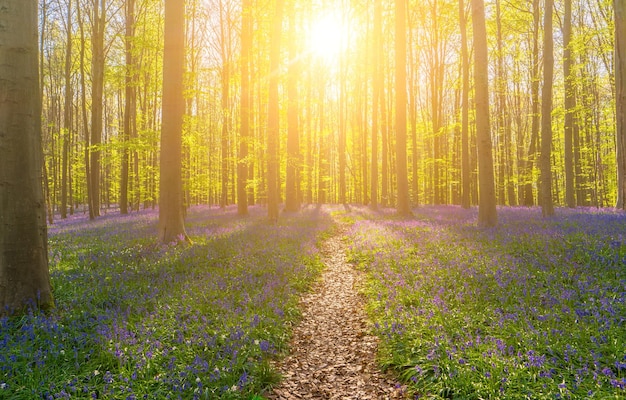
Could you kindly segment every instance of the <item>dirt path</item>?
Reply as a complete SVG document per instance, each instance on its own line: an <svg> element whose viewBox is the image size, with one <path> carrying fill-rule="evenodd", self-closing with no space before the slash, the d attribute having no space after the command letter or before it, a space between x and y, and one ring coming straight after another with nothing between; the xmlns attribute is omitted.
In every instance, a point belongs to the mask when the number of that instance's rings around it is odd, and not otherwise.
<svg viewBox="0 0 626 400"><path fill-rule="evenodd" d="M380 372L376 364L375 357L377 352L378 338L368 334L368 325L364 308L364 297L358 293L364 279L364 274L356 270L347 262L344 244L341 240L345 228L324 243L322 249L323 261L326 267L321 280L301 301L303 318L294 331L290 355L280 362L278 367L283 377L282 383L266 396L271 400L308 399L399 399L403 398L402 390L392 378Z"/></svg>

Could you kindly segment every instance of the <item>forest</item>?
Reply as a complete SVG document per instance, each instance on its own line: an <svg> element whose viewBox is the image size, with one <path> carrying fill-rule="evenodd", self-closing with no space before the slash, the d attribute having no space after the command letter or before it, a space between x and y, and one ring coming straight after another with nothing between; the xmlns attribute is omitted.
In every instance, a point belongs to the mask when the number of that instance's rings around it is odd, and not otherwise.
<svg viewBox="0 0 626 400"><path fill-rule="evenodd" d="M247 198L247 204L267 203L268 162L275 152L278 198L292 204L343 203L394 206L398 203L398 158L404 158L410 204L478 204L478 148L473 61L474 43L468 2L436 0L407 2L401 27L397 27L393 1L285 1L282 12L271 2L188 0L185 8L184 71L184 124L182 132L182 175L185 206L204 204L227 206ZM495 200L498 205L535 205L539 203L541 154L545 155L552 181L549 197L556 205L607 207L618 204L617 139L613 4L609 1L556 1L549 21L542 1L488 1L485 10L488 56L487 67L489 120L487 127L492 145ZM124 1L44 0L39 9L45 162L45 186L50 218L88 210L94 216L118 206L122 213L157 206L160 183L158 179L163 77L164 18L163 1ZM269 150L271 79L278 86L274 149ZM547 123L550 128L548 155L541 146ZM398 118L404 119L405 133L397 132Z"/></svg>
<svg viewBox="0 0 626 400"><path fill-rule="evenodd" d="M0 399L414 399L625 399L626 395L626 0L0 0Z"/></svg>

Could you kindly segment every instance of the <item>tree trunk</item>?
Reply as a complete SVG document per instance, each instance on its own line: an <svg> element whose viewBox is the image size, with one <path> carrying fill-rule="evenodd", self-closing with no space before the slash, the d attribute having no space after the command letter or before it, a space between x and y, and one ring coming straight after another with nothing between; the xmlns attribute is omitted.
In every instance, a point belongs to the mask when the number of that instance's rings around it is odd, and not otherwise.
<svg viewBox="0 0 626 400"><path fill-rule="evenodd" d="M618 186L617 207L621 209L626 209L626 0L614 0L615 22L615 83L616 91L616 123L617 161L618 167L617 171Z"/></svg>
<svg viewBox="0 0 626 400"><path fill-rule="evenodd" d="M91 132L90 169L91 177L90 181L91 195L91 210L94 218L100 216L100 175L101 171L100 164L103 123L103 106L104 72L105 63L104 54L104 36L106 16L105 0L96 0L94 3L94 10L91 43L92 41L92 95Z"/></svg>
<svg viewBox="0 0 626 400"><path fill-rule="evenodd" d="M382 50L382 0L375 0L373 44L374 45L373 58L373 82L372 111L371 164L371 184L370 189L371 209L378 209L378 189L379 185L378 158L378 141L380 134L380 124L379 119L380 111L381 95L383 88L383 80L381 64Z"/></svg>
<svg viewBox="0 0 626 400"><path fill-rule="evenodd" d="M66 39L65 60L64 73L65 83L63 125L62 175L61 190L61 218L67 218L68 199L68 175L71 122L72 90L71 82L72 42L71 18L72 2L68 0L67 6Z"/></svg>
<svg viewBox="0 0 626 400"><path fill-rule="evenodd" d="M339 61L339 110L338 149L339 187L339 203L345 205L347 202L347 187L346 178L347 156L346 158L347 146L346 119L347 110L346 103L346 78L345 69L346 71L345 61L342 57Z"/></svg>
<svg viewBox="0 0 626 400"><path fill-rule="evenodd" d="M470 165L469 142L469 77L470 73L467 37L467 32L465 8L465 0L459 0L459 12L461 36L461 54L462 70L462 119L461 145L462 161L462 191L461 204L463 208L470 209Z"/></svg>
<svg viewBox="0 0 626 400"><path fill-rule="evenodd" d="M296 19L293 7L294 2L290 0L289 21L290 34L288 44L290 61L288 73L288 112L287 160L286 173L285 210L292 212L298 211L300 207L300 197L298 189L299 187L301 158L300 153L299 123L298 78L300 71L300 65L298 59Z"/></svg>
<svg viewBox="0 0 626 400"><path fill-rule="evenodd" d="M230 118L231 120L230 99L230 74L231 62L229 49L227 47L227 18L224 14L224 7L222 2L220 2L220 51L222 64L221 79L221 99L222 119L221 142L221 188L220 207L225 208L228 203L228 188L229 170L228 166L229 152Z"/></svg>
<svg viewBox="0 0 626 400"><path fill-rule="evenodd" d="M168 243L189 240L186 233L184 223L182 197L182 132L184 111L183 78L184 74L185 52L184 42L185 34L185 0L165 0L165 41L163 71L163 92L162 115L160 184L158 238L163 243Z"/></svg>
<svg viewBox="0 0 626 400"><path fill-rule="evenodd" d="M540 15L539 4L539 0L533 0L532 13L533 11L533 42L532 59L531 82L531 112L532 116L531 129L531 134L528 153L525 163L525 167L523 172L524 190L524 205L529 207L534 205L533 182L533 167L535 163L537 144L539 140L539 42Z"/></svg>
<svg viewBox="0 0 626 400"><path fill-rule="evenodd" d="M329 197L329 191L330 159L329 154L328 134L326 133L325 106L325 83L323 80L319 86L319 98L318 102L319 106L318 141L319 144L318 149L318 196L317 200L318 204L323 204L327 202Z"/></svg>
<svg viewBox="0 0 626 400"><path fill-rule="evenodd" d="M87 201L90 220L95 218L92 206L91 171L90 164L90 132L89 128L86 96L87 90L85 75L85 59L86 41L84 29L84 22L81 13L81 7L77 6L77 19L81 36L79 62L81 95L81 110L84 139L84 154L85 172L87 192Z"/></svg>
<svg viewBox="0 0 626 400"><path fill-rule="evenodd" d="M272 28L270 40L270 68L268 110L267 157L267 182L268 218L271 223L277 223L279 215L279 184L278 180L279 168L279 115L280 117L278 84L279 82L280 58L282 27L284 0L276 0L275 11L272 23Z"/></svg>
<svg viewBox="0 0 626 400"><path fill-rule="evenodd" d="M410 163L411 167L410 196L411 205L415 207L419 205L419 190L418 157L419 153L418 146L418 120L417 116L418 110L418 91L419 67L418 59L416 59L416 54L419 53L417 35L413 28L417 22L412 17L415 15L409 11L407 14L407 21L408 27L407 31L408 37L408 82L407 86L409 91L408 98L408 116L410 127L411 152Z"/></svg>
<svg viewBox="0 0 626 400"><path fill-rule="evenodd" d="M542 215L546 217L554 216L554 209L552 195L552 182L551 159L552 137L552 94L554 62L553 49L552 17L553 13L553 0L546 0L545 4L544 27L544 53L543 57L544 63L544 80L542 93L541 134L540 168L541 184L541 199Z"/></svg>
<svg viewBox="0 0 626 400"><path fill-rule="evenodd" d="M389 165L389 139L388 135L389 125L387 118L387 111L384 85L380 91L379 97L380 115L381 127L380 125L381 143L381 176L382 174L381 182L382 186L381 191L381 205L386 208L391 202L389 191L390 182ZM381 80L384 84L385 69L383 64L381 62L380 69Z"/></svg>
<svg viewBox="0 0 626 400"><path fill-rule="evenodd" d="M475 65L474 69L476 114L476 129L478 153L479 175L479 208L478 225L488 227L497 225L496 197L495 193L492 145L490 131L488 73L488 58L484 3L484 0L472 0L472 17L475 52Z"/></svg>
<svg viewBox="0 0 626 400"><path fill-rule="evenodd" d="M125 43L126 72L125 81L125 98L123 142L122 152L120 186L120 214L128 214L128 208L129 166L130 158L129 143L133 129L136 111L136 99L134 63L133 46L135 18L135 0L126 0Z"/></svg>
<svg viewBox="0 0 626 400"><path fill-rule="evenodd" d="M406 74L407 62L406 35L406 0L395 0L395 48L396 52L395 74L396 108L396 153L397 193L398 195L396 208L399 215L404 216L409 216L412 214L410 209L407 162L407 95L406 88L407 78Z"/></svg>
<svg viewBox="0 0 626 400"><path fill-rule="evenodd" d="M241 43L241 73L240 126L239 151L237 169L237 195L238 215L243 216L248 215L248 151L249 153L248 142L250 139L250 57L252 46L252 4L251 0L242 0L241 10L242 14Z"/></svg>
<svg viewBox="0 0 626 400"><path fill-rule="evenodd" d="M565 0L565 5L563 29L564 50L563 61L564 74L565 110L564 135L564 153L565 175L566 205L571 208L576 207L575 184L575 180L573 158L573 144L574 116L576 105L574 82L575 77L572 72L573 57L572 56L571 34L572 24L572 0Z"/></svg>
<svg viewBox="0 0 626 400"><path fill-rule="evenodd" d="M497 84L498 110L498 131L500 166L500 177L499 188L501 204L515 206L517 202L512 176L513 167L511 147L511 113L508 108L507 99L508 86L507 77L507 70L505 67L505 58L502 35L502 24L501 1L497 0L496 5L497 33L497 47L498 51L497 64Z"/></svg>
<svg viewBox="0 0 626 400"><path fill-rule="evenodd" d="M5 0L0 8L0 17L3 27L0 31L0 83L0 144L0 256L0 314L24 311L25 307L35 306L45 309L54 307L48 268L46 213L42 186L41 99L39 95L37 1Z"/></svg>
<svg viewBox="0 0 626 400"><path fill-rule="evenodd" d="M313 204L314 168L314 136L312 112L313 112L313 87L311 69L307 69L307 94L305 128L306 136L306 153L307 151L306 160L306 167L307 183L306 200L307 204Z"/></svg>

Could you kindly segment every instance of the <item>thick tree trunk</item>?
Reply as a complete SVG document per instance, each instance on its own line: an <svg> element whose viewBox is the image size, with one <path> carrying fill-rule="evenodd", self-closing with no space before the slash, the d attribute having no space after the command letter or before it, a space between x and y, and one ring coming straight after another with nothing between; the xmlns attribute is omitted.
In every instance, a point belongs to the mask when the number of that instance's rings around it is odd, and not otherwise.
<svg viewBox="0 0 626 400"><path fill-rule="evenodd" d="M546 0L545 6L544 25L544 80L542 93L541 134L540 168L541 182L541 198L542 216L549 217L554 215L554 209L552 195L552 181L551 160L552 138L552 94L554 62L553 49L552 17L553 13L553 0Z"/></svg>
<svg viewBox="0 0 626 400"><path fill-rule="evenodd" d="M0 116L0 315L21 311L30 306L49 308L54 306L48 269L47 234L45 208L42 183L41 100L39 96L37 14L37 0L5 0L0 8L0 20L3 26L0 32Z"/></svg>
<svg viewBox="0 0 626 400"><path fill-rule="evenodd" d="M163 71L163 89L161 149L159 213L158 238L162 243L166 243L189 240L186 233L184 223L182 196L183 192L182 183L182 134L184 110L183 80L185 57L184 39L185 35L185 0L165 0L165 41Z"/></svg>
<svg viewBox="0 0 626 400"><path fill-rule="evenodd" d="M402 216L409 216L412 214L410 209L409 194L407 160L407 96L406 87L407 79L406 75L407 61L406 36L406 0L395 0L395 48L396 52L395 75L396 109L396 161L397 183L397 196L398 194L396 209L398 214Z"/></svg>
<svg viewBox="0 0 626 400"><path fill-rule="evenodd" d="M488 80L488 58L484 3L484 0L472 0L472 14L475 51L475 65L474 69L476 114L476 126L479 172L479 206L478 225L487 227L497 225L496 197L495 193L492 145L490 130Z"/></svg>

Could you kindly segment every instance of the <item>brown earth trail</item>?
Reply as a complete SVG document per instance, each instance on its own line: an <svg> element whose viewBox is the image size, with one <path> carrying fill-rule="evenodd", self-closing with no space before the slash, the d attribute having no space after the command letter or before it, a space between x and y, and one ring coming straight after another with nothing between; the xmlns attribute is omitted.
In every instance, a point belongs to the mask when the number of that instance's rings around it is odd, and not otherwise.
<svg viewBox="0 0 626 400"><path fill-rule="evenodd" d="M364 310L365 298L358 292L364 283L364 273L356 270L348 263L342 237L345 230L345 226L337 233L324 242L322 246L322 260L326 266L320 281L301 299L302 319L295 328L290 346L290 354L276 365L284 379L266 397L272 400L313 399L401 399L406 397L403 388L390 376L381 372L376 363L378 338L369 334L368 321Z"/></svg>

